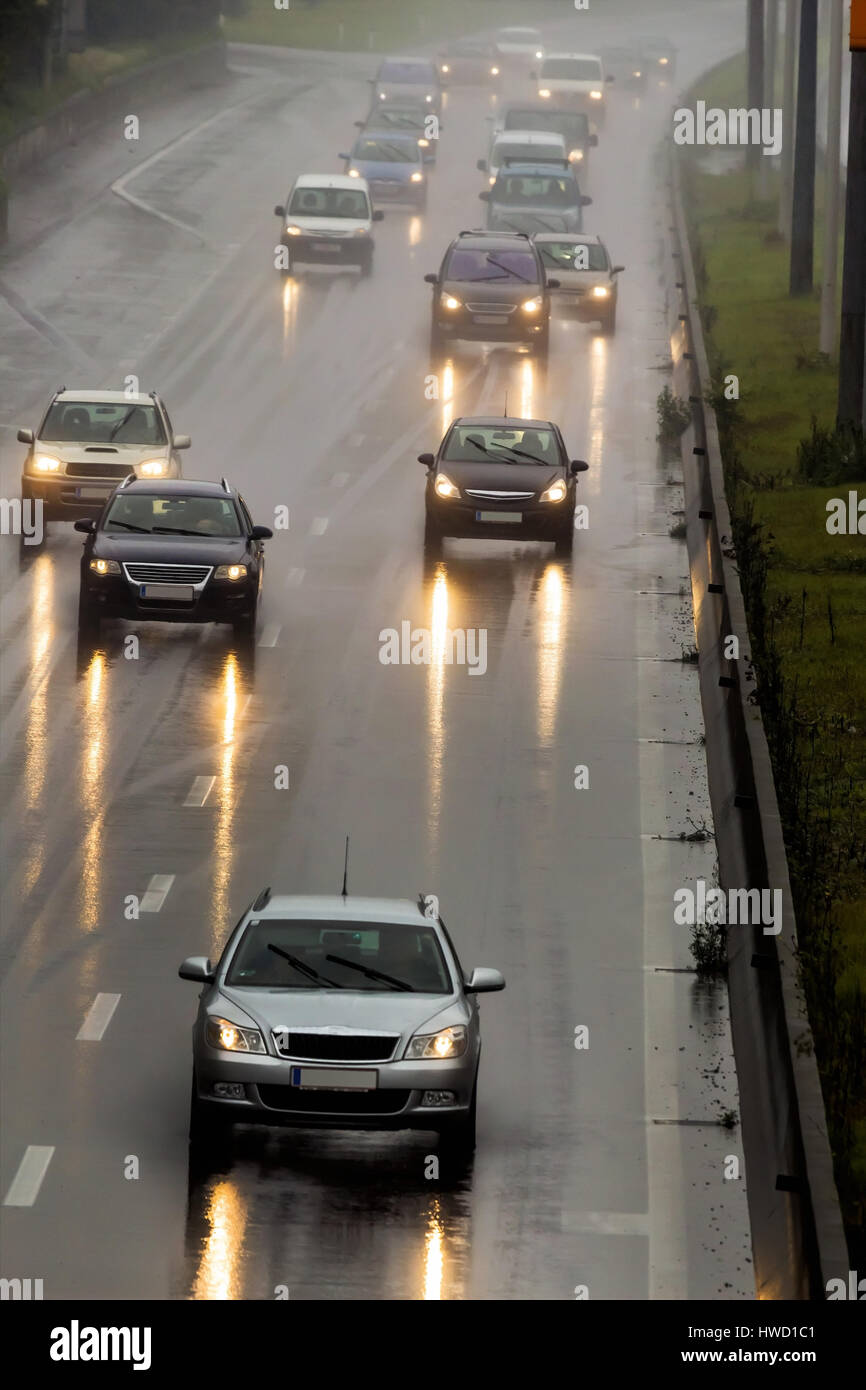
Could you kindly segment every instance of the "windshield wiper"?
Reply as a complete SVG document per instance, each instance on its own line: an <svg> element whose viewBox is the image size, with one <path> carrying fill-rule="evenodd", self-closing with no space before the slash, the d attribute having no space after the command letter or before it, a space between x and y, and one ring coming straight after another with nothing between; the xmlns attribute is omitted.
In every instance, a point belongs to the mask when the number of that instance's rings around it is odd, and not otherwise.
<svg viewBox="0 0 866 1390"><path fill-rule="evenodd" d="M550 463L549 460L540 459L536 456L511 446L503 445L498 447L507 448L509 452L521 458L526 459L536 464L549 467Z"/></svg>
<svg viewBox="0 0 866 1390"><path fill-rule="evenodd" d="M268 943L268 949L287 960L298 972L310 979L323 982L331 987L342 988L343 986L327 977L322 976L312 967L305 962L272 943Z"/></svg>
<svg viewBox="0 0 866 1390"><path fill-rule="evenodd" d="M331 962L339 964L346 968L357 970L369 978L383 981L400 990L414 992L413 987L407 983L396 978L361 964L333 954L327 954L325 959Z"/></svg>
<svg viewBox="0 0 866 1390"><path fill-rule="evenodd" d="M171 527L155 526L152 529L153 533L166 534L177 534L206 539L214 538L219 539L229 539L233 538L222 535L213 535L189 529Z"/></svg>
<svg viewBox="0 0 866 1390"><path fill-rule="evenodd" d="M150 529L113 519L109 519L105 525L115 527L115 526L146 534L151 534Z"/></svg>
<svg viewBox="0 0 866 1390"><path fill-rule="evenodd" d="M489 254L485 257L488 263L496 266L506 272L507 276L516 278L525 283L534 283L531 279L514 270L495 259L492 255Z"/></svg>
<svg viewBox="0 0 866 1390"><path fill-rule="evenodd" d="M118 424L113 427L109 435L109 441L113 441L119 431L120 431L130 418L133 411L136 407L132 405L129 409L118 423Z"/></svg>

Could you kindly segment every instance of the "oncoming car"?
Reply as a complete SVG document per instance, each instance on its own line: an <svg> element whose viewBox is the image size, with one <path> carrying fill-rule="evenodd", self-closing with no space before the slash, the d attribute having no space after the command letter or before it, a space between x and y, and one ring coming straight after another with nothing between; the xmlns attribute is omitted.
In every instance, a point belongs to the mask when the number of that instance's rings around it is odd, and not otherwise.
<svg viewBox="0 0 866 1390"><path fill-rule="evenodd" d="M494 43L499 59L499 65L513 73L521 72L525 73L534 62L544 58L544 48L541 34L537 28L514 26L510 26L499 29L495 34Z"/></svg>
<svg viewBox="0 0 866 1390"><path fill-rule="evenodd" d="M477 994L502 990L506 984L499 971L480 967L466 975L441 917L428 915L430 902L343 896L272 896L266 888L242 916L215 966L204 957L190 957L179 967L180 978L203 985L194 1027L190 1138L200 1149L226 1138L234 1123L350 1129L432 1129L455 1155L468 1156L475 1147L477 1082L481 1042Z"/></svg>
<svg viewBox="0 0 866 1390"><path fill-rule="evenodd" d="M550 291L558 282L547 280L539 252L526 235L509 235L480 231L460 233L448 248L438 273L431 272L423 278L433 286L430 341L431 353L436 356L455 340L488 341L529 344L539 358L546 358L549 342Z"/></svg>
<svg viewBox="0 0 866 1390"><path fill-rule="evenodd" d="M412 57L394 57L383 60L373 82L374 104L393 102L404 104L407 99L420 102L437 113L441 108L442 94L438 71L435 64L428 59Z"/></svg>
<svg viewBox="0 0 866 1390"><path fill-rule="evenodd" d="M498 133L494 138L488 159L477 160L477 169L488 174L490 186L495 183L500 170L505 164L518 162L551 163L562 166L566 161L567 153L564 138L559 132L544 130L509 130Z"/></svg>
<svg viewBox="0 0 866 1390"><path fill-rule="evenodd" d="M599 125L603 123L605 111L605 83L614 80L610 75L606 76L601 58L595 54L550 54L543 62L537 75L539 100L588 112L592 120Z"/></svg>
<svg viewBox="0 0 866 1390"><path fill-rule="evenodd" d="M45 521L98 515L118 482L132 473L149 479L181 477L180 451L190 447L190 437L174 433L164 404L155 392L148 395L113 391L68 390L64 387L55 393L38 429L18 429L17 440L29 446L21 478L22 500L42 500Z"/></svg>
<svg viewBox="0 0 866 1390"><path fill-rule="evenodd" d="M626 267L612 264L606 248L598 236L588 234L564 236L554 233L539 233L533 237L547 273L557 278L558 285L554 301L583 321L598 321L607 334L615 332L618 296L618 276Z"/></svg>
<svg viewBox="0 0 866 1390"><path fill-rule="evenodd" d="M371 109L365 121L356 121L354 126L366 136L386 137L392 135L412 135L416 138L424 163L435 163L439 138L443 126L438 116L427 108L419 105L396 105L385 104Z"/></svg>
<svg viewBox="0 0 866 1390"><path fill-rule="evenodd" d="M427 183L423 165L423 152L414 133L380 133L364 131L359 135L350 154L339 154L345 162L345 172L351 179L364 178L374 200L393 202L410 203L421 211L426 207Z"/></svg>
<svg viewBox="0 0 866 1390"><path fill-rule="evenodd" d="M590 130L589 118L586 113L548 104L540 103L536 105L509 106L499 117L489 117L492 127L491 144L504 132L522 131L533 132L556 132L563 136L569 162L584 166L588 160L589 149L598 145L598 136Z"/></svg>
<svg viewBox="0 0 866 1390"><path fill-rule="evenodd" d="M457 417L446 432L437 454L422 453L417 459L428 469L425 496L425 547L436 554L444 537L553 541L558 554L569 555L573 549L576 477L589 467L584 460L569 460L560 430L550 420L486 417Z"/></svg>
<svg viewBox="0 0 866 1390"><path fill-rule="evenodd" d="M77 520L74 527L86 534L81 563L79 598L79 630L82 635L97 635L103 618L198 623L231 623L239 634L254 635L264 572L264 541L273 535L269 528L254 524L243 498L223 479L221 483L183 480L155 483L131 478L116 489L99 518Z"/></svg>
<svg viewBox="0 0 866 1390"><path fill-rule="evenodd" d="M439 55L439 72L443 86L462 83L494 87L498 86L501 73L501 67L496 47L491 41L481 38L459 38L448 45Z"/></svg>
<svg viewBox="0 0 866 1390"><path fill-rule="evenodd" d="M531 234L541 231L581 231L583 226L583 207L591 204L593 199L581 193L574 166L565 160L560 168L552 163L507 163L501 168L492 188L480 192L479 198L488 203L487 225L490 230L520 232Z"/></svg>
<svg viewBox="0 0 866 1390"><path fill-rule="evenodd" d="M372 272L374 246L371 223L383 219L383 211L373 209L369 189L364 178L330 174L305 174L296 179L285 205L277 205L273 211L284 221L280 242L287 253L285 271L291 273L296 262L357 265L364 276Z"/></svg>

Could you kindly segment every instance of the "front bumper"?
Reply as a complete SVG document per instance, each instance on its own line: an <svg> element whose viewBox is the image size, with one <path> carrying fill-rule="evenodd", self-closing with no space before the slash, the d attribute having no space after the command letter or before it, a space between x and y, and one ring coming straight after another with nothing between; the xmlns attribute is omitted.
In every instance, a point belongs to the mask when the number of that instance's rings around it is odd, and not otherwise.
<svg viewBox="0 0 866 1390"><path fill-rule="evenodd" d="M106 502L114 490L134 468L124 469L123 475L112 478L99 478L73 477L63 474L23 473L21 483L22 495L41 500L43 504L43 511L47 519L64 519L73 520L79 517L99 517ZM168 479L179 476L176 468L170 468L163 476Z"/></svg>
<svg viewBox="0 0 866 1390"><path fill-rule="evenodd" d="M438 314L434 317L434 326L446 339L487 342L530 343L536 338L543 335L548 326L548 315L540 315L537 321L529 322L517 313L508 314L506 323L484 323L466 312L449 316ZM496 307L491 305L490 314L482 317L497 318Z"/></svg>
<svg viewBox="0 0 866 1390"><path fill-rule="evenodd" d="M259 581L255 575L239 581L209 579L191 603L182 603L142 600L139 595L139 585L130 581L123 575L94 576L88 568L84 582L87 597L101 617L137 621L160 621L190 623L230 623L248 614L256 602Z"/></svg>
<svg viewBox="0 0 866 1390"><path fill-rule="evenodd" d="M306 263L360 265L373 253L373 237L369 235L330 238L324 235L303 235L293 236L283 233L280 243L290 251L292 259Z"/></svg>
<svg viewBox="0 0 866 1390"><path fill-rule="evenodd" d="M573 527L574 499L569 495L562 503L520 502L495 502L488 500L462 497L451 502L427 493L427 515L442 535L460 538L477 538L521 540L555 540L565 531ZM493 515L497 512L522 513L520 522L477 520L477 512Z"/></svg>
<svg viewBox="0 0 866 1390"><path fill-rule="evenodd" d="M214 1112L236 1123L312 1128L369 1129L436 1129L467 1114L470 1108L478 1064L478 1051L470 1048L463 1057L449 1061L399 1061L358 1064L356 1069L377 1071L377 1089L365 1092L303 1090L291 1084L292 1068L337 1067L348 1070L357 1064L299 1062L268 1056L250 1056L219 1051L199 1042L194 1049L198 1099ZM230 1100L214 1096L214 1083L227 1082L244 1085L244 1099ZM422 1104L425 1091L452 1091L456 1097L453 1104L435 1106Z"/></svg>
<svg viewBox="0 0 866 1390"><path fill-rule="evenodd" d="M600 299L590 294L564 289L552 291L554 298L554 304L557 309L584 322L604 321L616 310L616 296Z"/></svg>

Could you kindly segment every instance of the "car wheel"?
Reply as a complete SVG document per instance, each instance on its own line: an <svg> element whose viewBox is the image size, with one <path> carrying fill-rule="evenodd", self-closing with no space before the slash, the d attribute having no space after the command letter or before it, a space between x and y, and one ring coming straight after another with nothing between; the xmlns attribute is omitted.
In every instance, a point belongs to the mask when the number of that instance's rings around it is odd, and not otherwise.
<svg viewBox="0 0 866 1390"><path fill-rule="evenodd" d="M95 636L99 633L101 621L101 615L95 604L90 599L82 582L79 592L78 619L78 628L81 635Z"/></svg>
<svg viewBox="0 0 866 1390"><path fill-rule="evenodd" d="M542 334L537 337L534 343L534 356L541 361L546 361L548 356L549 348L549 324Z"/></svg>
<svg viewBox="0 0 866 1390"><path fill-rule="evenodd" d="M293 275L294 271L294 263L290 252L286 246L286 264L281 269L282 275L288 277Z"/></svg>
<svg viewBox="0 0 866 1390"><path fill-rule="evenodd" d="M234 619L232 624L235 633L242 637L251 638L255 637L258 615L258 596L253 601L250 609L244 614Z"/></svg>
<svg viewBox="0 0 866 1390"><path fill-rule="evenodd" d="M614 307L609 312L606 317L602 320L602 331L607 336L614 336L616 325L616 308Z"/></svg>
<svg viewBox="0 0 866 1390"><path fill-rule="evenodd" d="M193 1071L190 1097L189 1142L192 1152L203 1155L205 1151L209 1160L218 1157L220 1150L227 1147L231 1139L233 1131L233 1121L214 1108L202 1103L198 1097L196 1076Z"/></svg>
<svg viewBox="0 0 866 1390"><path fill-rule="evenodd" d="M443 334L436 324L431 324L429 348L431 357L438 357L444 350L445 342Z"/></svg>
<svg viewBox="0 0 866 1390"><path fill-rule="evenodd" d="M363 257L359 263L361 276L366 278L372 274L373 266L373 255L371 251Z"/></svg>
<svg viewBox="0 0 866 1390"><path fill-rule="evenodd" d="M476 1145L477 1077L469 1109L466 1114L442 1127L439 1132L440 1149L445 1157L452 1162L466 1162L473 1156Z"/></svg>
<svg viewBox="0 0 866 1390"><path fill-rule="evenodd" d="M441 554L443 542L443 533L439 526L429 513L425 513L424 543L425 549L429 554Z"/></svg>

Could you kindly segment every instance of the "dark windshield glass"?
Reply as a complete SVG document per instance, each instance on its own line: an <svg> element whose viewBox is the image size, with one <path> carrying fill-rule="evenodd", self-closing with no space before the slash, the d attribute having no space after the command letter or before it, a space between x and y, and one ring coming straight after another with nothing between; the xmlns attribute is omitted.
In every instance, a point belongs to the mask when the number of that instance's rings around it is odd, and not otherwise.
<svg viewBox="0 0 866 1390"><path fill-rule="evenodd" d="M159 413L153 404L140 405L136 403L56 402L50 408L39 437L45 441L111 444L155 445L167 443Z"/></svg>
<svg viewBox="0 0 866 1390"><path fill-rule="evenodd" d="M428 109L416 108L393 107L386 104L372 111L369 120L369 124L378 130L423 130L429 114Z"/></svg>
<svg viewBox="0 0 866 1390"><path fill-rule="evenodd" d="M242 534L233 500L229 498L202 496L185 496L119 492L112 502L104 524L106 531L131 534L145 532L161 535L176 532L189 532L206 537L238 537Z"/></svg>
<svg viewBox="0 0 866 1390"><path fill-rule="evenodd" d="M390 61L383 64L380 70L379 77L379 83L389 82L395 84L429 83L434 80L434 73L431 65L426 63Z"/></svg>
<svg viewBox="0 0 866 1390"><path fill-rule="evenodd" d="M584 113L572 113L557 111L512 110L506 113L505 122L505 130L524 130L555 131L563 135L569 148L587 142L590 133L588 116Z"/></svg>
<svg viewBox="0 0 866 1390"><path fill-rule="evenodd" d="M562 207L577 204L579 200L579 193L574 179L566 175L560 177L541 173L525 174L500 173L491 194L492 202L514 206L541 206Z"/></svg>
<svg viewBox="0 0 866 1390"><path fill-rule="evenodd" d="M226 977L227 985L302 990L330 987L316 979L316 975L346 990L395 993L400 984L415 992L442 994L453 992L451 978L434 928L428 925L387 924L273 919L254 921L248 925ZM285 958L287 954L295 958L294 964Z"/></svg>
<svg viewBox="0 0 866 1390"><path fill-rule="evenodd" d="M537 160L541 161L554 160L564 161L564 152L561 143L557 142L549 144L540 143L526 144L508 139L495 143L489 162L494 168L498 168L509 160L524 162Z"/></svg>
<svg viewBox="0 0 866 1390"><path fill-rule="evenodd" d="M449 437L442 456L443 460L455 462L494 462L499 458L522 462L538 462L554 467L561 462L556 436L550 428L509 429L496 426L480 426L476 424L456 425Z"/></svg>
<svg viewBox="0 0 866 1390"><path fill-rule="evenodd" d="M357 160L384 163L418 163L419 159L417 139L401 141L387 139L363 138L357 142L352 157Z"/></svg>
<svg viewBox="0 0 866 1390"><path fill-rule="evenodd" d="M521 250L474 250L466 248L457 248L452 253L445 272L445 278L449 280L473 281L510 279L533 283L538 281L538 271L536 261L530 252Z"/></svg>
<svg viewBox="0 0 866 1390"><path fill-rule="evenodd" d="M582 59L560 58L552 58L544 61L541 71L541 79L555 79L593 81L600 81L602 76L600 60L590 58Z"/></svg>
<svg viewBox="0 0 866 1390"><path fill-rule="evenodd" d="M327 188L316 189L310 188L298 188L293 192L288 210L288 215L336 218L344 217L352 219L363 220L369 217L367 196L363 189Z"/></svg>

